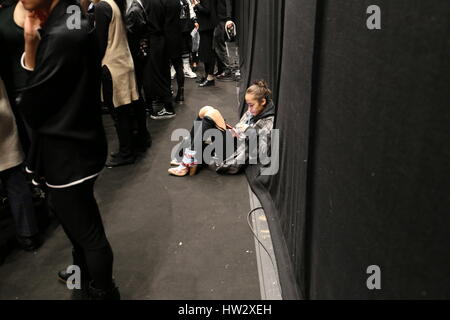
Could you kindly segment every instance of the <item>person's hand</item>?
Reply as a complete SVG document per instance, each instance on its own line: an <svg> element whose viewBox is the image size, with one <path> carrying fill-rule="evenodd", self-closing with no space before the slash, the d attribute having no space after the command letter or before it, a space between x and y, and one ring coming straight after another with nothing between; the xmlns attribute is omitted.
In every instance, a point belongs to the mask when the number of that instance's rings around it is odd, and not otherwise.
<svg viewBox="0 0 450 320"><path fill-rule="evenodd" d="M229 129L231 133L234 138L239 138L239 134L235 128L230 128L232 129Z"/></svg>
<svg viewBox="0 0 450 320"><path fill-rule="evenodd" d="M200 26L199 23L195 23L194 25L196 30L197 29L198 30Z"/></svg>
<svg viewBox="0 0 450 320"><path fill-rule="evenodd" d="M27 68L34 69L35 65L35 61L37 49L40 41L40 36L38 31L48 18L48 13L41 11L29 11L25 17L24 26L25 54L25 64Z"/></svg>
<svg viewBox="0 0 450 320"><path fill-rule="evenodd" d="M41 12L35 11L29 11L26 16L25 18L24 27L24 33L25 41L28 42L35 42L39 40L39 36L38 31L41 27L43 23L46 19L46 15Z"/></svg>

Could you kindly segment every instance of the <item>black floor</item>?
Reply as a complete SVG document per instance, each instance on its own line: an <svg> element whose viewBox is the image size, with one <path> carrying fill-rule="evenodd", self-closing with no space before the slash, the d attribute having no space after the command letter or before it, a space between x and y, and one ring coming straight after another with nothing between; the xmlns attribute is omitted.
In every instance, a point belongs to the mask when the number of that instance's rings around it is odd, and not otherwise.
<svg viewBox="0 0 450 320"><path fill-rule="evenodd" d="M238 120L235 82L216 82L216 87L199 89L193 80L186 80L186 105L177 107L178 116L174 119L162 121L149 121L154 143L152 149L133 166L104 171L98 181L96 191L108 235L115 254L115 278L124 299L260 299L259 283L255 255L254 242L246 222L246 215L249 209L249 198L245 176L220 176L207 168L194 177L178 178L167 176L171 149L177 143L170 141L171 132L179 128L189 129L198 109L206 104L220 108L228 121L233 124ZM51 232L42 248L37 253L13 252L0 268L0 299L69 299L70 293L56 278L56 272L71 263L70 244L59 226ZM117 141L110 117L104 118L111 149L115 147Z"/></svg>

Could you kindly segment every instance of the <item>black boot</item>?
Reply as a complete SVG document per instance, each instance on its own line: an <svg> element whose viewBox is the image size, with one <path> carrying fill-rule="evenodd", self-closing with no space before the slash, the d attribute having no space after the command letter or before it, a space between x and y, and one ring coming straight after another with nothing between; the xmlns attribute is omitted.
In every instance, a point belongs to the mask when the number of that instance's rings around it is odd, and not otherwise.
<svg viewBox="0 0 450 320"><path fill-rule="evenodd" d="M181 104L183 103L185 99L184 98L184 87L180 87L178 90L176 97L175 102Z"/></svg>
<svg viewBox="0 0 450 320"><path fill-rule="evenodd" d="M145 153L152 145L152 139L150 134L147 130L147 134L143 134L143 137L139 136L139 135L134 137L134 150L139 154Z"/></svg>
<svg viewBox="0 0 450 320"><path fill-rule="evenodd" d="M120 153L113 154L112 154L110 158L107 162L105 166L108 168L112 168L129 165L134 164L136 160L136 156L134 155L124 156L119 152Z"/></svg>
<svg viewBox="0 0 450 320"><path fill-rule="evenodd" d="M85 258L82 254L73 249L72 248L73 265L80 267L81 277L81 289L72 289L72 295L71 300L86 300L89 298L88 293L89 284L91 280L90 274L89 274ZM66 285L70 277L74 273L68 273L66 269L58 272L58 280Z"/></svg>
<svg viewBox="0 0 450 320"><path fill-rule="evenodd" d="M85 262L85 257L74 249L72 249L72 251L73 265L77 266L80 268L82 281L84 280L88 282L88 284L91 279L88 270L86 260ZM72 274L73 273L68 273L66 269L65 269L58 272L58 280L63 283L66 284L68 279Z"/></svg>
<svg viewBox="0 0 450 320"><path fill-rule="evenodd" d="M98 289L93 286L93 282L91 281L89 285L89 296L90 300L121 300L121 298L120 293L113 280L110 290L106 290Z"/></svg>

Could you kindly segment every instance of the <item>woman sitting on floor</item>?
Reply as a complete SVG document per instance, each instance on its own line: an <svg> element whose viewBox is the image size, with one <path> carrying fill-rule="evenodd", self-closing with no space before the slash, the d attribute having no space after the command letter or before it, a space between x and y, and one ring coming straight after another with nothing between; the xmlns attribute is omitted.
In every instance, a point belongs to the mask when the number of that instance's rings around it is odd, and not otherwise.
<svg viewBox="0 0 450 320"><path fill-rule="evenodd" d="M256 82L246 90L245 98L248 109L239 122L235 127L229 126L221 114L217 109L208 106L201 109L196 120L198 124L193 126L190 136L190 148L185 148L183 158L181 162L173 160L171 165L176 167L168 170L169 174L181 177L188 175L195 175L199 164L202 163L201 158L206 147L205 140L205 133L210 130L218 130L223 139L223 154L226 155L230 151L225 142L228 130L234 138L232 155L228 157L217 165L217 172L227 174L237 174L249 163L249 145L256 145L248 142L251 137L257 137L257 146L260 153L264 152L265 156L270 148L270 142L271 132L273 128L275 113L275 107L271 98L272 93L265 81L261 80ZM216 149L216 155L221 151ZM195 145L200 141L200 146Z"/></svg>

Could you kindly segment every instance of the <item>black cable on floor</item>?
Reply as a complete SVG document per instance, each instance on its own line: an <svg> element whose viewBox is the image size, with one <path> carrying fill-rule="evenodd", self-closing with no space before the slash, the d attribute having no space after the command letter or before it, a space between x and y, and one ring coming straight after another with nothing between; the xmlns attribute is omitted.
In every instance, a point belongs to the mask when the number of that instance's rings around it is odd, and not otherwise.
<svg viewBox="0 0 450 320"><path fill-rule="evenodd" d="M275 265L274 260L272 256L269 252L265 245L261 242L254 230L251 223L251 215L258 210L263 210L263 207L258 207L253 209L248 213L247 220L248 225L255 238L258 242L263 248L265 250L269 257L275 272L277 272L277 269Z"/></svg>

